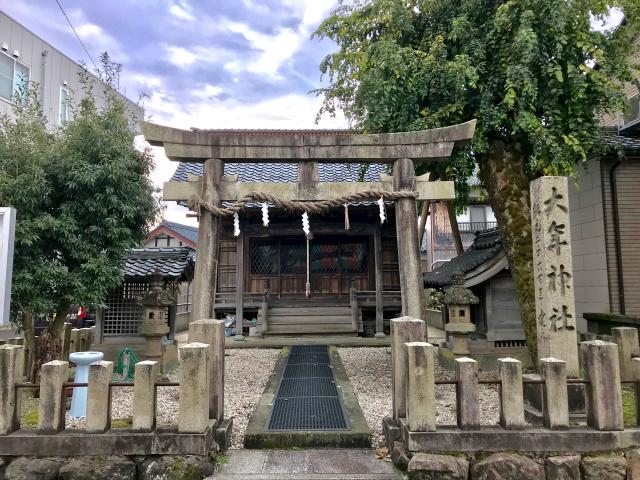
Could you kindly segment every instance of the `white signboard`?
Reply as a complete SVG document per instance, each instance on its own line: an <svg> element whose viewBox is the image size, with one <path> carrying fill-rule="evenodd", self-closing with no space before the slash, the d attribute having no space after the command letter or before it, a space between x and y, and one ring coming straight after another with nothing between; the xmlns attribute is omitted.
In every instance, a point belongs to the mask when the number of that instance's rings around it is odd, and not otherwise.
<svg viewBox="0 0 640 480"><path fill-rule="evenodd" d="M15 230L16 210L9 207L0 207L0 326L9 325L10 305L14 246Z"/></svg>

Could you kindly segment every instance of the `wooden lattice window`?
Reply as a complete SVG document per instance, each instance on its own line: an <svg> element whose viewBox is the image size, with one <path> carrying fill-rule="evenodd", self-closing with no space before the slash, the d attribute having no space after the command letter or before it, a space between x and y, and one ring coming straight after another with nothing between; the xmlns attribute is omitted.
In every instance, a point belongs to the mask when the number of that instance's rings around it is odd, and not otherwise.
<svg viewBox="0 0 640 480"><path fill-rule="evenodd" d="M139 325L143 318L143 308L138 302L138 298L142 296L148 290L148 282L125 282L123 285L111 291L107 299L103 317L102 332L104 336L131 336L138 335Z"/></svg>
<svg viewBox="0 0 640 480"><path fill-rule="evenodd" d="M319 238L311 241L310 248L310 270L312 274L323 275L356 274L366 274L368 270L368 239L350 239L346 243L342 239L328 238ZM306 271L306 240L302 238L289 238L285 239L260 239L252 240L250 249L251 275L273 275L277 274L292 275L304 275Z"/></svg>

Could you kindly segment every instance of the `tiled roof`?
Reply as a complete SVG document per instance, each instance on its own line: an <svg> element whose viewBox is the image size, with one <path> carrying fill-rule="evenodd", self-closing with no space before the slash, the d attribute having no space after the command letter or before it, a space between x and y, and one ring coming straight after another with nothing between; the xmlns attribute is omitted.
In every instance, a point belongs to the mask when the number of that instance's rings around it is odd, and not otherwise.
<svg viewBox="0 0 640 480"><path fill-rule="evenodd" d="M607 143L615 149L619 146L623 147L627 151L640 151L640 138L622 135L616 135L607 138Z"/></svg>
<svg viewBox="0 0 640 480"><path fill-rule="evenodd" d="M297 182L298 165L294 163L272 163L266 164L244 163L225 163L224 175L238 175L240 182ZM344 163L318 163L319 181L324 182L354 182L360 180L360 165ZM188 174L202 177L202 163L187 163L181 162L171 179L172 183L186 181ZM367 170L364 174L363 181L378 181L380 173L386 173L385 166L381 164L370 164Z"/></svg>
<svg viewBox="0 0 640 480"><path fill-rule="evenodd" d="M197 244L198 236L198 227L195 227L182 224L165 220L163 220L161 224L174 231L180 235L186 238L195 244Z"/></svg>
<svg viewBox="0 0 640 480"><path fill-rule="evenodd" d="M458 272L465 274L499 255L503 254L502 244L499 232L497 228L493 228L477 232L472 245L463 254L456 257L442 265L432 272L423 273L424 284L426 288L441 288L450 284L455 273Z"/></svg>
<svg viewBox="0 0 640 480"><path fill-rule="evenodd" d="M128 279L138 279L147 278L158 272L162 274L164 278L179 279L191 279L193 275L194 257L194 251L187 247L175 247L171 248L151 248L133 249L128 253L125 263L125 277Z"/></svg>

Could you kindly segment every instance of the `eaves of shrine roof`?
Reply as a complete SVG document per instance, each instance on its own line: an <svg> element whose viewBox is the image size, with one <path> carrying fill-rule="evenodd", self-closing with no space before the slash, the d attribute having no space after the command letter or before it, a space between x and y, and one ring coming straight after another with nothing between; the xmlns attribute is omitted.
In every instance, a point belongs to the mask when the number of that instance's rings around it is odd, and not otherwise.
<svg viewBox="0 0 640 480"><path fill-rule="evenodd" d="M224 175L238 175L239 182L296 182L298 178L298 165L293 163L273 163L267 164L245 163L224 163ZM318 173L320 182L352 182L361 181L372 182L379 181L380 174L388 173L384 164L368 164L366 170L361 171L360 165L351 163L318 163ZM187 181L188 174L201 177L203 169L202 163L181 162L170 180L174 182L182 182Z"/></svg>
<svg viewBox="0 0 640 480"><path fill-rule="evenodd" d="M178 280L190 280L193 276L193 272L195 257L193 249L186 247L173 247L171 248L149 248L133 249L129 251L125 259L124 273L127 280L140 280L147 279L155 274L160 273L165 279Z"/></svg>
<svg viewBox="0 0 640 480"><path fill-rule="evenodd" d="M429 288L442 288L451 284L454 273L459 272L465 275L465 286L472 286L485 279L483 273L492 270L496 273L506 267L506 260L499 231L497 228L493 228L476 232L473 244L462 254L450 260L431 272L423 273L424 287ZM468 282L471 273L475 281Z"/></svg>
<svg viewBox="0 0 640 480"><path fill-rule="evenodd" d="M624 135L611 135L606 138L606 143L614 150L620 148L624 149L624 153L636 153L640 152L640 137L636 137Z"/></svg>

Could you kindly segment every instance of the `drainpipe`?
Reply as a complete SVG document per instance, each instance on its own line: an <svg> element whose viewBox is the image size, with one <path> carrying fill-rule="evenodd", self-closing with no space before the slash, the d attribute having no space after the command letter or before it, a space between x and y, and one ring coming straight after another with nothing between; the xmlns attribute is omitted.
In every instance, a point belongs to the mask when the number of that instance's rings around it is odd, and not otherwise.
<svg viewBox="0 0 640 480"><path fill-rule="evenodd" d="M41 58L41 67L40 90L40 106L42 114L49 120L47 115L45 113L45 104L46 82L47 66L48 50L43 50Z"/></svg>
<svg viewBox="0 0 640 480"><path fill-rule="evenodd" d="M610 181L612 192L613 222L615 242L616 263L617 269L618 291L620 310L620 314L625 315L625 304L624 281L623 270L622 253L620 233L619 216L616 169L620 166L621 162L619 158L610 170Z"/></svg>

